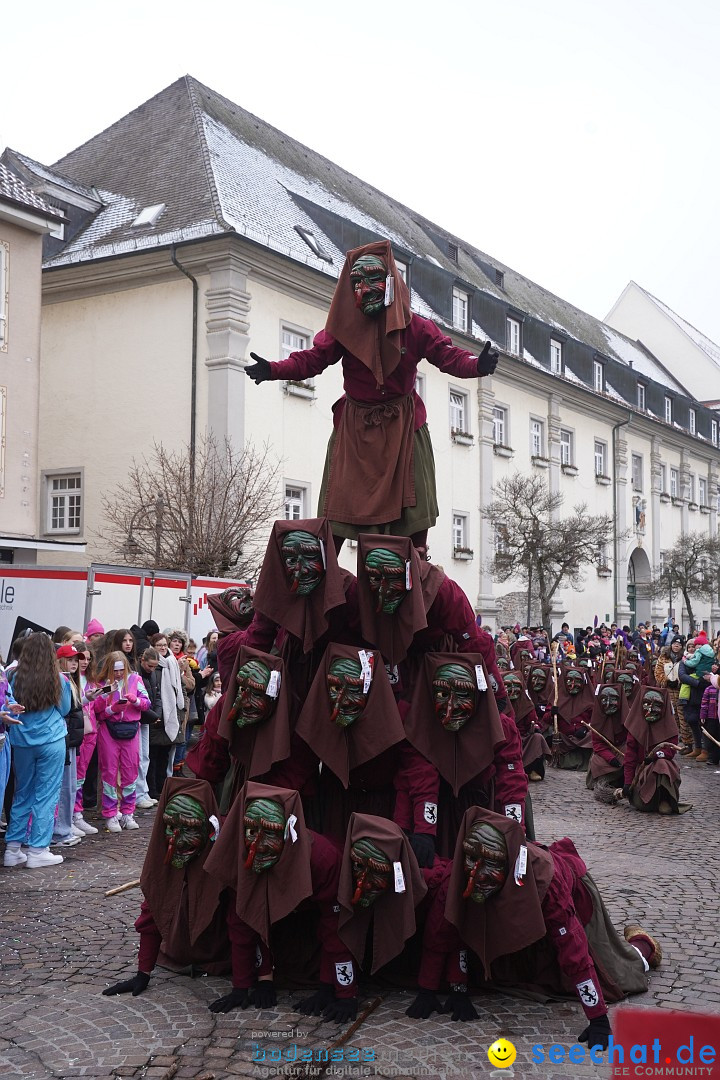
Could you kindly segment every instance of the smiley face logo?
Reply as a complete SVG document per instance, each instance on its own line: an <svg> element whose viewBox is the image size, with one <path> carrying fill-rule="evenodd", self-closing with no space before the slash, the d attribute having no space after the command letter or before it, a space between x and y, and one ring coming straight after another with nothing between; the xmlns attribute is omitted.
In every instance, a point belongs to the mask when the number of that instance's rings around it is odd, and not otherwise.
<svg viewBox="0 0 720 1080"><path fill-rule="evenodd" d="M510 1067L515 1061L517 1054L515 1047L511 1042L504 1038L499 1038L488 1048L488 1058L491 1064L500 1069Z"/></svg>

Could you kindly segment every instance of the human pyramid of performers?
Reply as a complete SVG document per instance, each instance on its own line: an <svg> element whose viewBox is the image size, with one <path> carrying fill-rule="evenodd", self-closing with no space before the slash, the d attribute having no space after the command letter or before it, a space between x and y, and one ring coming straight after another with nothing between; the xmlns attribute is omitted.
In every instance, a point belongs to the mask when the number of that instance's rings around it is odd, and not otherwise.
<svg viewBox="0 0 720 1080"><path fill-rule="evenodd" d="M423 358L458 379L491 375L499 360L488 343L478 357L456 347L432 322L410 313L409 296L386 241L348 252L325 328L309 349L274 364L256 356L246 373L256 381L307 378L342 360L346 393L336 406L317 518L274 522L251 607L247 590L235 588L209 598L220 636L217 653L223 692L185 761L194 778L170 778L164 785L142 874L138 972L103 993L144 992L157 960L174 969L231 974L232 987L209 1007L215 1012L276 1006L276 987L310 987L287 1007L342 1023L354 1020L368 979L416 990L407 1014L420 1021L438 1012L457 1022L479 1018L470 990L487 986L577 997L587 1019L579 1040L605 1048L611 1035L606 1003L647 990L647 972L661 961L660 945L639 925L613 931L597 887L569 837L546 846L536 841L528 782L543 782L546 764L588 769L588 783L609 799L627 798L637 810L675 813L682 809L675 753L678 732L667 690L645 682L641 667L623 648L587 667L527 638L493 637L479 625L462 588L427 558L427 534L437 517L433 459L422 402L413 392L418 362ZM356 544L356 574L342 568L337 557L345 539Z"/></svg>

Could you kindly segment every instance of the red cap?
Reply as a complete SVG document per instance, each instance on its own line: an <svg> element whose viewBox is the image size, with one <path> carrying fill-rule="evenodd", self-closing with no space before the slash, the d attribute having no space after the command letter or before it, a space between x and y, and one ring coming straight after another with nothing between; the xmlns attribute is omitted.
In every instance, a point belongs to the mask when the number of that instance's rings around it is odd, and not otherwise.
<svg viewBox="0 0 720 1080"><path fill-rule="evenodd" d="M72 644L61 645L56 654L58 658L73 658L78 657L79 654Z"/></svg>

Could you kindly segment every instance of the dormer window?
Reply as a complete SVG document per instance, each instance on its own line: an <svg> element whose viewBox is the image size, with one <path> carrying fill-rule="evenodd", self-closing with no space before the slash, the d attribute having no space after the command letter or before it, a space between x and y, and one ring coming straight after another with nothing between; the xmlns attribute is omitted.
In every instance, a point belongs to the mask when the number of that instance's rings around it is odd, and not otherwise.
<svg viewBox="0 0 720 1080"><path fill-rule="evenodd" d="M295 230L311 250L318 258L327 263L332 264L332 258L323 248L315 236L311 231L299 226L295 226Z"/></svg>
<svg viewBox="0 0 720 1080"><path fill-rule="evenodd" d="M643 383L637 382L637 408L643 411L646 411L646 387Z"/></svg>

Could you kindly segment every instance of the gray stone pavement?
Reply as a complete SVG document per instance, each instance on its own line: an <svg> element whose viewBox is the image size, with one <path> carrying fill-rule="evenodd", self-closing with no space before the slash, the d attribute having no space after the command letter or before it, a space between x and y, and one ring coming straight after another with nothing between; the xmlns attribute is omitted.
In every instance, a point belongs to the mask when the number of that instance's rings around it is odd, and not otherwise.
<svg viewBox="0 0 720 1080"><path fill-rule="evenodd" d="M606 1077L609 1066L533 1064L530 1047L538 1043L572 1046L585 1022L578 1003L538 1004L495 994L476 999L481 1019L470 1024L452 1024L446 1018L415 1022L404 1016L411 994L381 991L362 997L360 1020L329 1066L317 1061L348 1032L292 1011L293 995L283 994L276 1009L214 1016L206 1005L229 988L229 980L218 978L191 979L158 969L144 995L107 998L100 994L105 985L134 973L138 939L132 926L141 900L138 888L108 899L104 891L139 876L154 811L138 812L139 832L90 837L68 852L62 866L38 871L0 868L2 911L0 926L0 1076L20 1080L121 1077L166 1080L174 1076L207 1080L278 1075L312 1076L455 1077ZM532 785L538 839L548 842L570 834L599 886L617 928L636 919L662 940L665 960L652 975L649 992L631 1000L631 1008L704 1011L716 1014L720 1046L720 988L718 915L720 770L688 762L683 767L683 796L695 809L681 817L642 816L625 804L613 808L597 802L585 788L583 774L549 771L545 783ZM514 1043L518 1057L511 1069L495 1070L487 1059L487 1047L502 1034ZM316 1055L312 1067L298 1061L309 1049ZM298 1054L293 1064L278 1064L279 1051L291 1056Z"/></svg>

